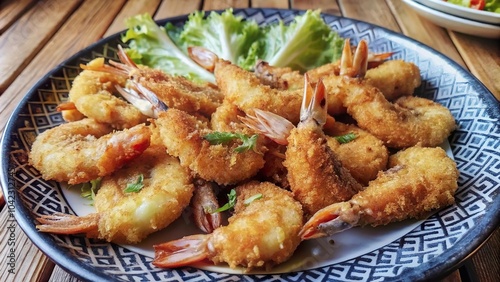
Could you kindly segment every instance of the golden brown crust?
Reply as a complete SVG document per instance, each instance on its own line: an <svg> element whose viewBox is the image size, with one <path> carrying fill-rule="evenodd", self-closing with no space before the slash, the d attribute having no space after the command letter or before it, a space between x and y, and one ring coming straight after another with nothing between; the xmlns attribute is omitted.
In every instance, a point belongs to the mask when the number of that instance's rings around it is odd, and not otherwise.
<svg viewBox="0 0 500 282"><path fill-rule="evenodd" d="M235 148L240 145L239 141L233 141L227 144L212 145L202 137L210 132L207 125L184 112L170 108L167 112L162 113L158 119L154 121L158 127L165 146L170 154L179 158L182 165L188 167L205 180L214 181L222 185L238 183L255 175L264 165L263 155L252 150L247 151L240 153L236 152ZM257 150L263 150L259 144L257 144Z"/></svg>
<svg viewBox="0 0 500 282"><path fill-rule="evenodd" d="M371 181L367 189L352 198L351 202L359 206L363 210L361 224L381 225L409 218L420 218L426 216L429 211L447 206L454 203L454 195L457 188L458 172L455 162L447 156L445 151L439 147L434 148L412 147L390 156L389 164L390 170L380 173L376 180Z"/></svg>
<svg viewBox="0 0 500 282"><path fill-rule="evenodd" d="M344 168L336 156L328 146L324 134L315 127L305 127L292 130L289 140L289 144L287 148L284 164L288 171L288 179L295 198L303 205L305 212L311 215L320 209L334 203L348 200L355 194L362 189L361 185L351 176L348 170Z"/></svg>
<svg viewBox="0 0 500 282"><path fill-rule="evenodd" d="M365 186L372 180L376 178L378 172L386 168L389 156L388 150L381 140L380 140L368 132L354 125L344 124L340 122L335 122L334 126L328 130L328 134L335 137L345 135L353 132L357 138L349 142L341 144L333 137L327 136L328 145L334 152L343 165L359 183Z"/></svg>
<svg viewBox="0 0 500 282"><path fill-rule="evenodd" d="M303 215L301 205L293 197L291 193L267 182L259 182L253 181L240 186L236 189L238 197L234 215L229 220L229 225L215 230L209 244L212 249L213 253L210 259L216 263L221 262L226 262L233 268L239 265L244 266L249 270L253 268L267 268L285 261L293 254L300 242L299 232L303 224ZM244 200L259 194L263 196L245 205Z"/></svg>

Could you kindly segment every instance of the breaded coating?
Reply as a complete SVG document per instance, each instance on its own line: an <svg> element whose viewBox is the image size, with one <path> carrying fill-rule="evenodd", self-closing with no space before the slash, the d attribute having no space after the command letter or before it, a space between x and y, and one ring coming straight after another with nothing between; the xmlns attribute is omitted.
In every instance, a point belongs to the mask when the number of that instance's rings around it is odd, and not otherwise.
<svg viewBox="0 0 500 282"><path fill-rule="evenodd" d="M109 125L96 122L92 119L84 119L79 121L63 124L39 134L32 145L30 153L30 164L40 171L44 179L75 184L87 182L112 173L120 168L128 162L137 157L149 146L151 134L149 128L144 125L138 125L132 128L121 131L113 132Z"/></svg>
<svg viewBox="0 0 500 282"><path fill-rule="evenodd" d="M140 66L140 68L132 70L130 74L131 79L145 87L151 91L163 102L170 108L175 108L193 114L197 113L209 117L221 103L223 99L223 95L216 86L210 83L197 84L181 76L173 76L165 73L159 70L143 66Z"/></svg>
<svg viewBox="0 0 500 282"><path fill-rule="evenodd" d="M246 113L252 112L256 108L274 113L283 117L296 125L299 121L299 114L301 105L303 89L289 90L281 90L273 88L268 85L264 85L254 74L228 62L220 60L216 65L214 73L216 77L217 84L227 101L237 106Z"/></svg>
<svg viewBox="0 0 500 282"><path fill-rule="evenodd" d="M136 107L126 101L115 96L116 91L115 86L124 86L126 82L126 77L100 71L84 70L74 79L69 95L69 102L72 102L78 111L87 117L92 118L101 123L107 123L118 129L129 128L146 121L147 117L140 112ZM95 68L104 65L104 58L97 58L88 63L86 67ZM69 113L63 112L63 116L69 116Z"/></svg>
<svg viewBox="0 0 500 282"><path fill-rule="evenodd" d="M303 225L303 214L301 206L293 197L291 193L270 183L253 181L236 188L237 198L234 215L229 219L229 224L215 230L212 234L187 236L181 239L155 246L155 255L154 266L172 268L191 264L207 258L215 263L226 263L232 268L243 266L248 271L254 268L263 268L267 269L286 260L291 257L300 242L298 234Z"/></svg>
<svg viewBox="0 0 500 282"><path fill-rule="evenodd" d="M381 91L387 100L392 101L400 97L413 95L415 88L420 87L421 81L420 70L415 64L401 60L389 60L375 68L367 70L364 80L366 84L376 87Z"/></svg>
<svg viewBox="0 0 500 282"><path fill-rule="evenodd" d="M380 173L376 179L370 182L367 188L354 196L350 201L333 204L319 211L310 218L301 231L301 239L308 239L322 237L343 231L354 226L362 226L366 225L377 226L412 218L423 218L428 216L429 212L438 209L454 204L454 195L458 187L458 181L459 173L455 163L441 147L430 148L426 147L410 147L391 156L389 162L390 169Z"/></svg>
<svg viewBox="0 0 500 282"><path fill-rule="evenodd" d="M354 179L328 145L325 136L319 127L313 125L301 127L292 130L290 137L288 139L289 143L286 152L286 158L283 164L287 168L288 172L287 178L294 196L303 206L305 212L310 215L331 204L348 200L358 192L362 190L362 186Z"/></svg>
<svg viewBox="0 0 500 282"><path fill-rule="evenodd" d="M388 148L380 140L368 132L354 125L346 124L337 121L332 128L329 128L327 137L328 145L336 155L342 164L359 183L365 186L372 180L376 178L378 172L386 169L389 156ZM343 136L351 133L355 135L355 139L346 143L340 143L333 137Z"/></svg>
<svg viewBox="0 0 500 282"><path fill-rule="evenodd" d="M389 171L381 172L377 178L369 184L369 188L354 196L351 201L354 204L359 205L364 212L361 225L369 224L373 226L386 224L390 222L398 221L408 218L420 218L427 215L428 211L454 204L454 195L458 186L457 182L459 173L453 160L447 156L445 151L439 147L432 148L410 147L391 156L389 160Z"/></svg>
<svg viewBox="0 0 500 282"><path fill-rule="evenodd" d="M364 85L361 80L346 78L338 78L336 86L339 90L342 101L348 112L357 122L358 126L366 130L384 142L385 145L392 148L404 148L413 146L419 144L430 147L440 145L450 134L456 127L454 118L449 109L438 103L428 99L418 97L408 96L401 97L393 103L389 102L377 88Z"/></svg>
<svg viewBox="0 0 500 282"><path fill-rule="evenodd" d="M241 145L240 141L232 141L227 144L212 145L202 137L211 132L207 124L200 121L186 113L175 109L170 109L160 114L159 118L153 121L159 129L162 140L167 149L170 154L179 158L182 165L189 168L202 178L209 181L214 181L221 185L234 184L254 176L264 166L263 153L265 148L257 142L256 151L250 150L239 153L235 151L236 146Z"/></svg>
<svg viewBox="0 0 500 282"><path fill-rule="evenodd" d="M138 243L148 235L164 228L180 216L184 208L188 206L192 196L194 188L189 171L181 166L177 158L168 155L163 145L156 144L151 146L138 158L110 176L104 177L101 182L101 186L94 201L94 205L98 214L100 215L98 224L99 238L112 242ZM143 188L138 192L124 192L128 184L136 183L139 175L143 176Z"/></svg>
<svg viewBox="0 0 500 282"><path fill-rule="evenodd" d="M180 165L178 159L166 154L164 146L153 140L153 144L140 156L112 175L103 177L98 191L94 201L96 212L82 217L66 214L58 214L41 216L38 220L41 224L37 225L37 229L43 232L49 232L59 234L75 234L84 233L87 237L105 240L109 242L133 244L141 241L148 235L164 228L180 216L185 207L189 204L194 188L189 171ZM128 191L129 185L140 183L134 191Z"/></svg>

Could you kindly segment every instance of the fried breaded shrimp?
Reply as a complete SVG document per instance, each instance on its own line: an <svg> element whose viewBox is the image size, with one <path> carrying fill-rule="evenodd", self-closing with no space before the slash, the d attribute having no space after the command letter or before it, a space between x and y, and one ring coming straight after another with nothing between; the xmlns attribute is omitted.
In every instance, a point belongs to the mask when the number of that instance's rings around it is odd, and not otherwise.
<svg viewBox="0 0 500 282"><path fill-rule="evenodd" d="M254 71L255 76L260 79L261 83L268 85L273 88L281 90L287 90L302 89L303 85L303 76L299 71L295 71L288 67L275 67L270 65L266 61L259 60L255 66Z"/></svg>
<svg viewBox="0 0 500 282"><path fill-rule="evenodd" d="M145 125L139 125L122 131L112 132L111 125L99 123L91 119L83 119L83 120L62 124L38 135L31 148L30 155L30 164L40 171L44 179L75 184L86 182L112 173L128 162L142 154L145 149L149 146L151 133Z"/></svg>
<svg viewBox="0 0 500 282"><path fill-rule="evenodd" d="M373 226L382 225L410 218L421 218L426 216L430 211L442 208L454 203L454 195L458 186L457 182L459 174L454 161L447 156L445 151L441 148L410 147L391 156L389 162L390 169L380 173L376 179L370 182L368 187L354 196L351 200L331 205L317 212L306 224L301 232L302 239L308 239L327 236L344 230L354 226L372 225Z"/></svg>
<svg viewBox="0 0 500 282"><path fill-rule="evenodd" d="M202 66L211 71L213 71L219 88L224 95L224 99L233 104L246 113L250 112L254 109L260 109L274 113L283 117L295 124L299 121L299 113L302 97L302 89L292 90L278 90L262 83L254 74L239 67L227 61L220 59L213 53L201 47L191 47L189 50L190 56Z"/></svg>
<svg viewBox="0 0 500 282"><path fill-rule="evenodd" d="M384 142L388 147L397 148L411 147L417 144L424 146L436 146L442 143L456 127L454 118L449 109L438 103L424 98L409 96L401 97L393 103L389 102L378 88L365 84L362 79L356 78L356 72L363 72L362 68L366 68L367 45L365 41L361 41L355 57L352 61L365 62L365 65L358 65L351 63L351 66L345 67L345 74L337 77L332 76L325 80L330 88L335 88L335 91L350 115L356 120L358 126L366 130ZM350 50L344 50L344 54L351 54Z"/></svg>
<svg viewBox="0 0 500 282"><path fill-rule="evenodd" d="M222 102L223 96L214 84L209 83L197 84L181 76L173 76L163 72L163 71L145 66L139 66L134 63L120 46L118 46L118 53L121 63L109 61L110 65L104 65L97 67L91 67L92 70L108 72L133 82L126 85L133 90L138 92L149 91L153 92L155 96L169 107L185 111L191 114L197 113L209 117ZM137 84L143 87L137 90ZM125 98L129 98L125 93Z"/></svg>
<svg viewBox="0 0 500 282"><path fill-rule="evenodd" d="M322 127L326 119L326 99L324 86L321 79L317 84L314 92L306 76L305 77L304 97L301 109L301 121L295 129L292 124L287 125L286 120L280 119L272 114L255 110L257 115L241 119L250 127L261 132L281 144L288 144L285 154L285 159L283 163L287 170L287 179L294 196L303 206L305 212L311 215L320 209L333 203L349 200L354 194L363 189L361 185L355 180L328 145ZM276 130L276 134L272 134L272 130Z"/></svg>
<svg viewBox="0 0 500 282"><path fill-rule="evenodd" d="M204 235L193 235L155 246L155 257L153 264L158 267L172 268L192 264L207 258L215 263L225 262L232 268L242 266L249 270L253 268L268 268L286 261L293 253L299 244L300 240L298 233L303 223L303 214L300 204L293 199L291 193L270 183L265 182L261 183L255 181L240 186L236 189L237 199L234 215L229 219L229 225L216 229L212 234Z"/></svg>
<svg viewBox="0 0 500 282"><path fill-rule="evenodd" d="M328 145L336 155L342 164L359 183L365 186L372 180L375 179L379 171L385 170L388 162L389 154L387 147L383 143L383 142L368 132L354 125L346 124L336 121L334 126L328 129L327 138ZM349 142L341 143L334 137L341 137L349 134L354 134L355 138Z"/></svg>
<svg viewBox="0 0 500 282"><path fill-rule="evenodd" d="M164 228L180 216L184 208L189 204L194 189L189 171L182 167L177 159L166 154L164 146L156 143L151 145L141 156L126 165L121 169L113 174L102 178L100 187L94 201L96 212L85 216L77 216L64 214L46 215L37 219L41 224L36 226L39 231L60 234L74 234L85 233L87 237L102 239L109 242L124 243L137 243L141 241L148 235ZM127 191L128 184L140 183L139 191Z"/></svg>
<svg viewBox="0 0 500 282"><path fill-rule="evenodd" d="M124 77L109 73L94 71L91 69L98 69L104 65L104 58L97 58L84 65L80 65L84 70L75 78L69 93L69 102L73 103L75 108L86 117L92 118L101 123L107 123L118 129L127 128L146 122L147 116L143 114L134 106L126 101L115 96L116 91L115 86L124 86L126 81ZM63 109L63 117L74 119L69 117L72 111L66 113Z"/></svg>
<svg viewBox="0 0 500 282"><path fill-rule="evenodd" d="M212 130L220 132L240 132L249 134L253 133L243 124L242 124L238 117L241 116L245 116L245 113L239 109L236 105L232 104L225 100L223 102L216 110L212 115L210 121L210 126Z"/></svg>
<svg viewBox="0 0 500 282"><path fill-rule="evenodd" d="M363 81L365 84L373 86L379 89L388 100L394 100L402 96L411 96L416 88L421 84L420 68L413 63L400 60L388 60L380 64L376 67L367 69L363 77ZM307 72L313 82L321 78L325 79L325 84L328 76L339 76L341 64L338 62L318 67ZM370 58L368 58L368 65L370 62Z"/></svg>
<svg viewBox="0 0 500 282"><path fill-rule="evenodd" d="M401 60L389 60L372 69L368 69L364 78L364 82L379 89L387 100L392 101L403 96L412 96L415 90L421 83L421 77L419 68L415 64Z"/></svg>
<svg viewBox="0 0 500 282"><path fill-rule="evenodd" d="M165 146L170 154L179 158L182 165L188 167L200 177L208 181L214 181L221 185L234 184L247 179L255 175L264 164L263 156L261 152L265 152L265 148L261 145L261 141L257 140L256 149L239 152L234 150L241 145L241 141L234 140L224 144L219 144L213 145L203 137L212 132L209 128L207 124L184 112L174 109L170 109L165 112L161 112L158 119L153 120L154 124L159 128L161 137Z"/></svg>

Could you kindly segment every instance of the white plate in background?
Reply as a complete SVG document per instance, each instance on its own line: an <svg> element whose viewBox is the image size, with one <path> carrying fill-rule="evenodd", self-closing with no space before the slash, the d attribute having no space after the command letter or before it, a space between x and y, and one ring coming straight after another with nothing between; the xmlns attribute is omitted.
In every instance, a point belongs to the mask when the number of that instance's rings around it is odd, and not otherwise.
<svg viewBox="0 0 500 282"><path fill-rule="evenodd" d="M498 39L500 36L500 26L491 24L483 23L463 18L445 13L431 8L412 0L403 0L408 6L421 16L434 23L435 24L454 31L476 36L481 37Z"/></svg>
<svg viewBox="0 0 500 282"><path fill-rule="evenodd" d="M465 7L447 2L442 0L414 0L417 2L441 12L457 16L470 20L476 21L489 24L500 25L500 13L496 13L488 11L478 10L471 8Z"/></svg>

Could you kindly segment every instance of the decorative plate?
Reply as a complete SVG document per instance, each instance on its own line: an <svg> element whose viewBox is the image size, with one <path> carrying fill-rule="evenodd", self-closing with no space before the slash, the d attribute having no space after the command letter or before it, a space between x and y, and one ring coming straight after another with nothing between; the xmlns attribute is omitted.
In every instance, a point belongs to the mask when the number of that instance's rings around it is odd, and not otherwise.
<svg viewBox="0 0 500 282"><path fill-rule="evenodd" d="M81 198L59 184L41 179L39 173L27 163L27 154L33 141L39 133L63 123L62 117L56 110L56 106L66 99L73 78L80 72L79 65L97 57L116 58L116 47L120 42L120 33L104 39L81 51L57 67L40 80L26 95L8 122L2 141L2 186L8 201L14 202L13 212L20 226L37 247L64 269L83 280L94 281L166 281L191 280L195 281L224 280L269 281L355 280L362 281L425 280L443 276L455 269L468 256L476 250L498 225L500 201L496 199L499 192L500 136L499 124L500 110L497 100L478 80L456 63L432 49L400 34L360 21L323 14L324 20L343 37L352 39L353 43L365 38L374 52L394 52L393 58L413 62L420 67L423 83L416 91L416 95L432 99L448 107L456 118L458 128L449 138L449 153L453 155L460 171L459 188L456 194L456 204L439 211L422 221L407 221L378 228L356 228L334 237L335 245L331 245L327 239L304 242L289 263L267 272L243 274L241 270L231 270L227 267L202 265L169 270L156 268L151 263L151 245L125 246L107 243L78 236L68 236L39 233L35 228L35 216L57 212L81 215L88 212L89 206L81 203ZM234 12L264 25L281 19L287 24L304 11L267 9L242 9ZM183 16L160 21L162 25L168 21L181 25L188 17ZM154 234L148 243L168 240ZM182 224L182 218L174 224Z"/></svg>
<svg viewBox="0 0 500 282"><path fill-rule="evenodd" d="M421 16L439 26L455 31L475 36L495 39L500 38L500 25L472 20L473 19L464 18L447 13L449 10L438 10L420 3L422 1L414 0L403 0L408 6ZM487 12L490 14L495 14L491 12Z"/></svg>

